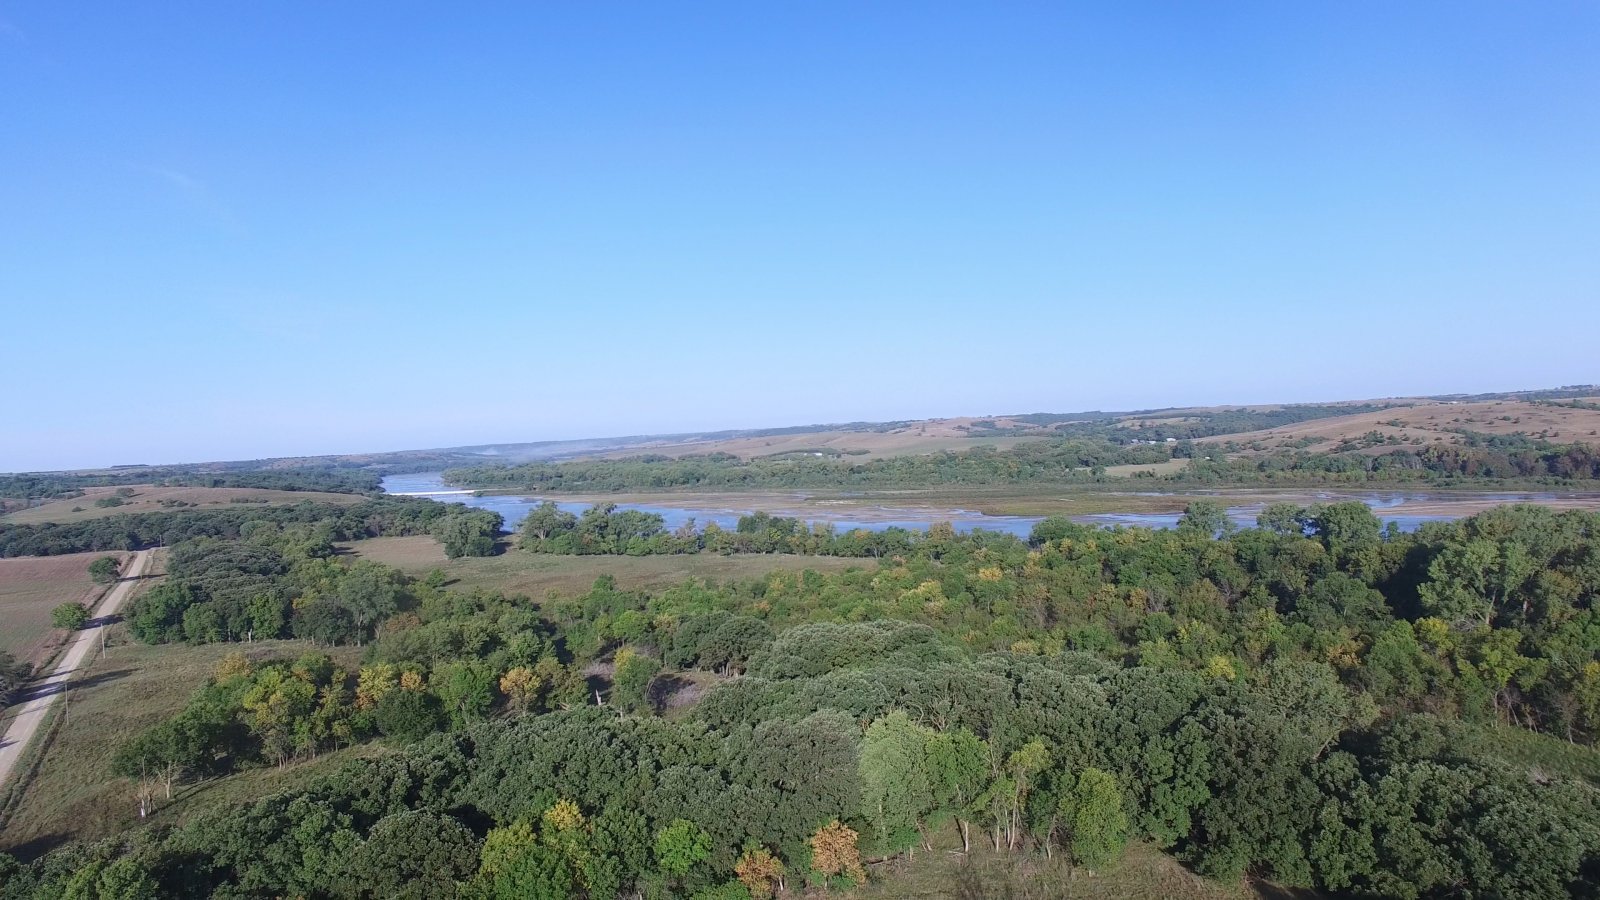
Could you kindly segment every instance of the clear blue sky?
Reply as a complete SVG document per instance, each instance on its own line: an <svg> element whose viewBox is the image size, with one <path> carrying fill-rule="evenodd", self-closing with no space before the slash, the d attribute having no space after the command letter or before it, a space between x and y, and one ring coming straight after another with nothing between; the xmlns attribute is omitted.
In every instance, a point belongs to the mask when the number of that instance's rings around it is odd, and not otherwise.
<svg viewBox="0 0 1600 900"><path fill-rule="evenodd" d="M0 470L378 450L615 434L947 415L1330 399L1600 382L1600 11L1594 2L1505 3L703 4L172 3L0 2L0 409Z"/></svg>

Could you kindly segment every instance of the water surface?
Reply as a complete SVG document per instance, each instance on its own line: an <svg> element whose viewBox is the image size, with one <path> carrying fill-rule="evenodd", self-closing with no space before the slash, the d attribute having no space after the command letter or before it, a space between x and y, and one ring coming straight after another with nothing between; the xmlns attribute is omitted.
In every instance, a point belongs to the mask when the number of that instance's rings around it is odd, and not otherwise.
<svg viewBox="0 0 1600 900"><path fill-rule="evenodd" d="M811 523L829 524L841 531L860 529L879 531L894 527L923 531L936 522L950 522L959 533L980 529L1027 537L1042 517L994 515L959 509L900 508L880 505L868 508L843 506L837 510L778 511L774 514L791 515ZM1463 514L1406 514L1400 507L1411 501L1468 500L1502 502L1530 502L1571 496L1551 493L1488 493L1453 495L1417 491L1413 492L1316 493L1312 499L1328 502L1358 500L1370 506L1384 525L1395 524L1401 531L1414 531L1424 523L1460 519ZM680 503L617 503L618 508L659 514L670 531L692 520L698 528L712 522L731 531L741 516L755 512L757 508L698 504L688 500ZM504 495L442 494L437 499L501 513L508 528L515 528L534 507L548 498L564 511L580 514L594 503L531 496ZM1074 515L1073 521L1104 526L1176 527L1181 513L1127 513ZM453 490L438 472L389 476L383 479L383 490L393 493L438 492ZM1228 507L1227 514L1237 526L1253 528L1265 502ZM1206 492L1190 492L1184 496L1205 496Z"/></svg>

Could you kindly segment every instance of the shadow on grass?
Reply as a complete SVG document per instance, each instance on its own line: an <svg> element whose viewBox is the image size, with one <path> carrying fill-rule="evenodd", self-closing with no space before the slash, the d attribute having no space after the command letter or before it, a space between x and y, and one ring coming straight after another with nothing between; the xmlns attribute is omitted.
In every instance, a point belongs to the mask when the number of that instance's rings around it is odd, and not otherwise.
<svg viewBox="0 0 1600 900"><path fill-rule="evenodd" d="M22 863L26 863L34 861L71 840L72 836L64 832L42 835L21 843L8 846L5 851Z"/></svg>
<svg viewBox="0 0 1600 900"><path fill-rule="evenodd" d="M75 680L60 680L47 684L25 687L18 693L15 701L18 705L38 699L59 694L70 687L79 689L95 687L133 674L133 669L122 669L98 673L89 677Z"/></svg>

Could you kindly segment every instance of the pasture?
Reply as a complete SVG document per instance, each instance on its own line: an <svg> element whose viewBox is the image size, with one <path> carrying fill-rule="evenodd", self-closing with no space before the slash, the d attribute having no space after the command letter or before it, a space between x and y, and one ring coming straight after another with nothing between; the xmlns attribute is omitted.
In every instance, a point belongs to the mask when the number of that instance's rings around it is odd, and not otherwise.
<svg viewBox="0 0 1600 900"><path fill-rule="evenodd" d="M1203 438L1197 443L1208 444L1231 442L1247 446L1259 446L1261 453L1296 446L1304 446L1314 451L1330 451L1346 441L1360 441L1374 432L1386 439L1393 438L1401 444L1378 444L1365 450L1374 453L1390 452L1400 446L1418 447L1433 444L1453 444L1463 442L1463 432L1499 435L1521 434L1558 444L1575 443L1600 443L1600 410L1581 408L1556 402L1507 400L1466 402L1416 401L1416 405L1312 420L1265 430Z"/></svg>
<svg viewBox="0 0 1600 900"><path fill-rule="evenodd" d="M151 646L132 644L113 645L105 658L95 661L70 692L70 715L56 723L54 737L34 777L24 787L0 833L0 850L30 858L68 840L105 838L139 825L134 783L112 775L112 762L121 743L176 714L230 653L243 652L253 659L295 657L315 648L305 641L261 641L250 644L171 645ZM346 759L383 752L376 744L324 754L318 759L285 766L252 769L222 778L181 786L170 804L162 798L145 824L173 824L220 805L247 800L299 784L314 775L331 772ZM320 649L345 666L357 665L361 651L354 648Z"/></svg>

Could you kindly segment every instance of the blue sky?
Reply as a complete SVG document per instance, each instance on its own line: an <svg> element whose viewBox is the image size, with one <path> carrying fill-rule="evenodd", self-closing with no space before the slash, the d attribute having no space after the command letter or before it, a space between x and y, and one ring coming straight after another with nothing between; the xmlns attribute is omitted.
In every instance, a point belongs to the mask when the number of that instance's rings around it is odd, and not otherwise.
<svg viewBox="0 0 1600 900"><path fill-rule="evenodd" d="M1600 7L1592 3L621 4L219 3L0 2L0 382L4 389L0 470L363 451L632 433L948 415L1353 398L1600 382Z"/></svg>

